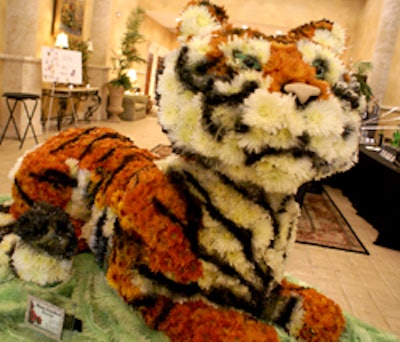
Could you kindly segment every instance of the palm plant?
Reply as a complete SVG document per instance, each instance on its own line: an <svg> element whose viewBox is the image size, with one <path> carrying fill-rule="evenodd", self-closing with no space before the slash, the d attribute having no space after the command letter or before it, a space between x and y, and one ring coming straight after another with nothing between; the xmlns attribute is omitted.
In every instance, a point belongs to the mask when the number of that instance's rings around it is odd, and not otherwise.
<svg viewBox="0 0 400 342"><path fill-rule="evenodd" d="M125 90L129 90L132 86L129 78L127 72L133 63L144 63L147 61L141 57L140 57L138 49L136 45L145 41L143 36L140 32L140 27L144 19L144 10L138 7L130 13L127 22L127 29L123 37L121 44L121 52L118 54L114 53L112 58L113 70L116 75L109 83L115 86L123 86Z"/></svg>

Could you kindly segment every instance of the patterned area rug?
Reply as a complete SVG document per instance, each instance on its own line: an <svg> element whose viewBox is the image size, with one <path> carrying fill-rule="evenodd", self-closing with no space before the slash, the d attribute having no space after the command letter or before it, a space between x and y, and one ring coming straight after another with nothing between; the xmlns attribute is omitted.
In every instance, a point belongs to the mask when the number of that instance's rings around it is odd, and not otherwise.
<svg viewBox="0 0 400 342"><path fill-rule="evenodd" d="M321 193L306 192L304 198L298 226L297 238L296 242L349 251L367 254L369 253L338 208L329 196L323 187Z"/></svg>
<svg viewBox="0 0 400 342"><path fill-rule="evenodd" d="M349 251L367 254L369 253L340 211L323 188L321 188L321 193L305 192L301 214L299 221L296 242ZM154 147L151 151L161 158L167 157L172 151L170 146L161 144Z"/></svg>

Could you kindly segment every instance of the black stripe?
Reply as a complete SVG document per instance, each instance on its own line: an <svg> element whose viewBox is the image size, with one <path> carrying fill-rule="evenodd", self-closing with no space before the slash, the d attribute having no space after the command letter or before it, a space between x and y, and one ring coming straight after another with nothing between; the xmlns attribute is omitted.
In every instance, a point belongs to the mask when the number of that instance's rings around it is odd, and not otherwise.
<svg viewBox="0 0 400 342"><path fill-rule="evenodd" d="M292 296L288 298L288 299L281 311L279 317L277 318L275 322L278 326L285 327L290 320L292 314L294 310L296 305L300 299L296 297Z"/></svg>
<svg viewBox="0 0 400 342"><path fill-rule="evenodd" d="M241 309L256 315L260 312L257 303L254 301L250 301L236 296L228 289L221 287L214 287L206 291L202 291L200 287L197 284L193 283L185 285L185 284L178 283L166 277L162 274L153 272L145 265L140 265L136 268L140 274L150 280L166 288L173 293L189 297L199 293L203 294L207 299L215 303L224 307L233 307Z"/></svg>
<svg viewBox="0 0 400 342"><path fill-rule="evenodd" d="M197 237L197 233L199 229L200 222L197 218L196 222L193 218L188 220L188 224L183 223L180 219L175 216L159 199L153 197L152 203L156 209L163 215L168 217L172 222L180 226L185 236L188 240L191 246L191 250L198 253ZM186 219L188 219L188 215L186 213ZM196 234L193 234L194 231Z"/></svg>
<svg viewBox="0 0 400 342"><path fill-rule="evenodd" d="M117 174L122 170L124 169L127 164L128 163L134 159L137 155L133 154L128 154L123 157L123 159L118 167L111 172L111 174L107 175L106 180L104 187L103 193L105 193Z"/></svg>
<svg viewBox="0 0 400 342"><path fill-rule="evenodd" d="M77 180L71 177L63 172L53 169L45 169L43 173L39 174L31 172L29 174L30 177L35 178L40 182L46 182L52 184L53 187L57 189L61 189L63 187L76 187L77 185Z"/></svg>
<svg viewBox="0 0 400 342"><path fill-rule="evenodd" d="M109 150L98 159L98 162L103 162L113 155L116 150L115 148L112 148Z"/></svg>
<svg viewBox="0 0 400 342"><path fill-rule="evenodd" d="M160 325L167 319L170 312L174 307L175 305L176 304L172 301L171 301L165 306L164 306L162 311L160 314L153 323L154 325L154 329L157 330L158 330L159 325Z"/></svg>
<svg viewBox="0 0 400 342"><path fill-rule="evenodd" d="M232 307L237 309L241 309L252 314L252 315L257 317L259 313L259 310L257 306L257 303L253 301L249 302L243 298L240 298L234 295L229 289L225 289L221 287L214 287L207 291L204 295L207 299L221 306L226 307Z"/></svg>
<svg viewBox="0 0 400 342"><path fill-rule="evenodd" d="M212 89L213 85L213 81L211 77L207 77L204 72L200 77L195 77L192 68L187 67L188 61L188 47L184 46L181 50L178 57L176 67L175 65L175 70L182 84L189 90L195 93L202 92L206 92Z"/></svg>
<svg viewBox="0 0 400 342"><path fill-rule="evenodd" d="M102 265L104 261L107 250L107 246L108 240L109 239L104 236L103 235L103 228L106 222L106 219L107 215L106 210L103 210L103 212L96 225L95 236L95 240L93 248L96 262L100 265Z"/></svg>
<svg viewBox="0 0 400 342"><path fill-rule="evenodd" d="M255 288L253 284L249 281L243 278L243 276L233 267L219 257L217 256L208 254L203 247L199 247L198 256L200 258L207 262L211 263L219 269L221 273L222 273L238 280L249 289L250 293L254 294L259 293L264 293L263 289L261 290Z"/></svg>
<svg viewBox="0 0 400 342"><path fill-rule="evenodd" d="M209 255L204 248L205 247L198 246L197 238L193 238L193 234L189 234L192 238L191 240L186 234L191 231L195 230L197 232L199 229L190 224L188 225L183 224L175 215L168 210L169 209L157 199L153 199L153 203L156 209L162 214L166 216L171 219L171 221L181 226L182 229L189 241L191 245L192 252L205 261L209 262L213 264L218 268L219 268L220 272L238 280L244 285L248 287L251 293L255 292L260 291L255 288L253 284L242 277L240 273L226 262L219 257L214 255Z"/></svg>
<svg viewBox="0 0 400 342"><path fill-rule="evenodd" d="M173 293L182 294L186 296L192 296L201 291L197 283L182 284L174 281L168 278L161 273L158 272L156 273L150 270L147 265L141 264L136 266L137 271L143 276L163 286Z"/></svg>
<svg viewBox="0 0 400 342"><path fill-rule="evenodd" d="M89 153L93 145L94 144L99 141L106 139L110 139L124 141L132 141L127 137L121 135L121 134L114 132L107 132L91 141L85 148L78 159L83 159L84 156L88 153Z"/></svg>
<svg viewBox="0 0 400 342"><path fill-rule="evenodd" d="M207 106L214 107L219 105L230 106L235 107L240 104L256 90L259 86L256 81L246 81L242 84L242 88L239 92L230 94L223 94L216 92L205 93L206 98L205 101Z"/></svg>
<svg viewBox="0 0 400 342"><path fill-rule="evenodd" d="M17 179L15 177L14 181L14 185L17 189L19 195L26 204L31 207L34 205L34 200L29 197L28 194L23 191Z"/></svg>
<svg viewBox="0 0 400 342"><path fill-rule="evenodd" d="M266 211L268 211L272 221L272 225L274 233L273 232L273 237L269 246L275 242L276 238L280 233L280 229L276 213L271 207L267 200L266 201L267 195L265 191L262 187L257 185L245 184L238 184L233 181L226 176L219 173L219 175L223 182L228 184L241 194L247 199L255 204L260 206Z"/></svg>
<svg viewBox="0 0 400 342"><path fill-rule="evenodd" d="M205 203L203 204L210 214L213 219L220 222L224 226L235 236L237 240L241 242L243 247L243 251L248 261L253 264L254 270L257 275L263 282L266 288L273 278L272 275L272 269L268 266L266 273L261 269L257 262L255 261L252 248L252 240L253 236L251 231L242 227L238 225L221 214L213 204L207 192L190 173L184 172L185 177L187 181L193 185L199 193L203 196Z"/></svg>
<svg viewBox="0 0 400 342"><path fill-rule="evenodd" d="M100 190L103 183L108 182L107 186L103 190L103 194L107 188L110 184L115 175L114 172L111 176L106 174L102 168L98 168L94 171L101 174L99 182L95 183L90 181L87 187L87 193L86 200L89 207L93 205L96 196ZM154 164L150 164L143 167L139 169L134 170L131 175L126 178L129 179L129 183L132 187L132 178L136 177L135 186L139 181L139 173L155 166Z"/></svg>
<svg viewBox="0 0 400 342"><path fill-rule="evenodd" d="M86 129L71 139L66 141L57 147L50 151L50 153L54 153L65 148L67 145L75 142L79 140L82 136L86 135L91 132L91 131L96 129L96 127L94 127Z"/></svg>

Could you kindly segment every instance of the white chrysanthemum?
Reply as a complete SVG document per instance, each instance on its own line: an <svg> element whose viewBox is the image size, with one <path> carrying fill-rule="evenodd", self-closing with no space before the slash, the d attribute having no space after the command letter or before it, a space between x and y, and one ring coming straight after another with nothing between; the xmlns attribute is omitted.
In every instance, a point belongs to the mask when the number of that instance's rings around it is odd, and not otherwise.
<svg viewBox="0 0 400 342"><path fill-rule="evenodd" d="M300 331L302 328L304 324L304 316L303 301L302 297L299 296L294 308L290 317L290 319L286 326L291 336L298 336Z"/></svg>
<svg viewBox="0 0 400 342"><path fill-rule="evenodd" d="M206 229L200 230L199 235L199 242L212 254L220 255L225 261L228 254L242 251L242 246L240 242L236 240L232 233L228 231L219 223L212 219L208 214L209 213L204 213L203 218L203 222Z"/></svg>
<svg viewBox="0 0 400 342"><path fill-rule="evenodd" d="M103 214L103 210L100 210L97 206L93 205L91 209L91 215L90 219L85 222L81 229L81 238L85 239L89 246L93 248L93 241L96 229L97 224L100 218Z"/></svg>
<svg viewBox="0 0 400 342"><path fill-rule="evenodd" d="M317 155L325 160L330 163L336 158L337 158L337 149L334 147L338 145L337 144L341 139L336 136L316 136L318 137L313 137L311 138L309 146L311 150L315 152Z"/></svg>
<svg viewBox="0 0 400 342"><path fill-rule="evenodd" d="M51 256L44 252L38 252L33 249L24 243L20 242L17 246L12 256L13 267L20 278L26 281L31 281L42 286L64 281L68 279L71 273L72 265L72 260L61 259Z"/></svg>
<svg viewBox="0 0 400 342"><path fill-rule="evenodd" d="M240 61L236 60L234 54L237 51L244 55L252 56L257 58L261 65L265 64L269 61L270 55L270 49L271 43L264 40L258 39L244 39L239 37L235 35L226 42L220 45L219 48L224 54L227 59L227 64L235 68L240 67Z"/></svg>
<svg viewBox="0 0 400 342"><path fill-rule="evenodd" d="M263 85L261 86L267 89L268 83L266 85L264 79L260 75L260 73L254 70L244 70L240 74L236 75L233 79L229 81L225 81L217 80L214 85L217 92L224 94L236 94L242 91L244 83L250 81L254 81ZM260 83L264 81L264 84Z"/></svg>
<svg viewBox="0 0 400 342"><path fill-rule="evenodd" d="M106 210L106 218L105 222L103 226L103 236L104 236L108 238L114 233L114 227L117 216L113 209L109 207L107 207Z"/></svg>
<svg viewBox="0 0 400 342"><path fill-rule="evenodd" d="M86 201L87 191L87 187L90 181L91 173L89 170L85 170L81 169L74 171L74 166L71 169L77 180L77 186L72 189L71 199L66 206L65 211L72 217L76 219L80 219L85 220L91 215L90 210L87 206Z"/></svg>
<svg viewBox="0 0 400 342"><path fill-rule="evenodd" d="M132 280L132 285L138 288L142 296L143 295L151 295L155 293L155 285L152 281L147 278L143 276L135 269L133 269L132 271L132 275L131 282Z"/></svg>
<svg viewBox="0 0 400 342"><path fill-rule="evenodd" d="M175 154L171 154L165 158L153 161L161 171L166 174L171 170L176 170L181 169L182 159Z"/></svg>
<svg viewBox="0 0 400 342"><path fill-rule="evenodd" d="M310 160L304 158L302 159L297 159L290 156L284 157L268 157L268 162L259 162L255 167L255 174L250 178L259 180L257 181L270 192L285 193L296 193L299 186L304 183L312 179L315 174Z"/></svg>
<svg viewBox="0 0 400 342"><path fill-rule="evenodd" d="M220 27L220 23L213 17L205 6L189 6L182 15L179 29L180 31L180 36L178 37L178 41L182 42L186 41L188 37L193 36L200 36L209 34Z"/></svg>
<svg viewBox="0 0 400 342"><path fill-rule="evenodd" d="M206 179L205 183L209 182L214 185L206 189L213 199L214 204L223 215L243 228L251 230L253 235L252 241L254 256L259 265L262 267L264 260L264 255L274 234L270 213L261 206L255 205L254 202L246 200L241 194L229 186L214 179L212 174L206 173L204 177Z"/></svg>
<svg viewBox="0 0 400 342"><path fill-rule="evenodd" d="M306 126L306 132L311 136L332 136L330 135L340 136L343 131L344 114L339 102L336 98L331 97L329 100L320 100L314 101L307 106L301 114L305 118Z"/></svg>
<svg viewBox="0 0 400 342"><path fill-rule="evenodd" d="M320 59L326 62L328 68L324 76L324 80L328 81L332 85L336 84L342 77L345 72L345 67L343 63L333 51L327 48L317 44L311 42L307 40L300 40L297 44L298 49L302 54L304 61L311 65L316 59Z"/></svg>
<svg viewBox="0 0 400 342"><path fill-rule="evenodd" d="M278 237L274 241L274 247L276 251L280 251L285 253L288 247L288 243L291 237L292 232L290 230L295 227L299 211L297 204L294 200L292 203L285 207L285 212L280 215L278 219L279 221L279 225L280 229Z"/></svg>
<svg viewBox="0 0 400 342"><path fill-rule="evenodd" d="M74 178L76 178L78 174L79 168L79 160L75 158L68 158L65 160L65 164L69 167L70 171L70 176Z"/></svg>
<svg viewBox="0 0 400 342"><path fill-rule="evenodd" d="M182 86L176 79L174 75L164 75L160 80L160 85L161 91L169 95L162 96L160 100L161 110L159 116L160 124L164 127L168 129L174 129L177 124L182 121L182 117L181 106L182 103L191 103L194 95L190 92L182 87Z"/></svg>
<svg viewBox="0 0 400 342"><path fill-rule="evenodd" d="M337 136L312 137L310 141L310 148L320 156L331 164L337 161L341 160L340 164L344 162L347 164L352 162L350 158L355 150L357 150L358 142L358 134L353 134L352 136L348 136L345 140Z"/></svg>
<svg viewBox="0 0 400 342"><path fill-rule="evenodd" d="M6 213L0 213L0 227L3 226L5 226L14 222L15 221L16 221L13 215Z"/></svg>
<svg viewBox="0 0 400 342"><path fill-rule="evenodd" d="M204 134L201 125L202 109L203 109L201 100L199 96L194 96L192 95L190 99L179 97L179 100L177 104L179 108L178 111L178 115L176 116L176 120L173 124L171 135L173 136L173 141L177 141L183 145L189 145L193 138L194 142L199 134Z"/></svg>
<svg viewBox="0 0 400 342"><path fill-rule="evenodd" d="M241 242L236 239L237 238L219 223L215 221L206 213L203 214L203 222L205 227L208 227L199 231L199 241L204 248L212 255L218 255L226 262L237 270L243 277L257 286L261 286L260 280L254 275L253 266L246 258L244 254Z"/></svg>
<svg viewBox="0 0 400 342"><path fill-rule="evenodd" d="M227 165L242 165L245 159L242 149L237 145L237 140L236 135L230 132L224 138L222 143L214 143L212 154L208 153L208 157L217 158L223 163Z"/></svg>
<svg viewBox="0 0 400 342"><path fill-rule="evenodd" d="M315 34L314 35L313 40L325 46L329 47L336 53L341 54L344 50L346 35L345 31L338 23L334 23L331 31L324 29L319 29L315 30Z"/></svg>
<svg viewBox="0 0 400 342"><path fill-rule="evenodd" d="M287 128L288 124L287 118L294 116L296 112L294 96L275 92L271 93L262 89L258 89L245 100L245 107L243 117L243 123L244 123L252 127L259 127L269 133L276 134L280 129Z"/></svg>
<svg viewBox="0 0 400 342"><path fill-rule="evenodd" d="M220 272L216 266L203 260L202 261L203 276L198 280L198 285L204 290L208 290L217 286L219 286L230 289L235 295L250 299L251 295L247 287L240 283L239 279L230 277Z"/></svg>
<svg viewBox="0 0 400 342"><path fill-rule="evenodd" d="M36 145L33 148L25 150L22 156L18 158L16 162L9 172L8 177L12 182L13 183L14 183L15 175L19 169L25 157L31 152L32 152L41 146L44 143L40 143Z"/></svg>
<svg viewBox="0 0 400 342"><path fill-rule="evenodd" d="M9 273L10 272L9 263L10 258L9 257L5 252L0 249L0 280L4 280L4 279Z"/></svg>
<svg viewBox="0 0 400 342"><path fill-rule="evenodd" d="M202 36L200 37L195 37L191 40L190 45L187 56L188 58L187 64L190 65L195 65L205 59L205 55L208 53L211 48L210 41L210 36Z"/></svg>
<svg viewBox="0 0 400 342"><path fill-rule="evenodd" d="M240 109L241 108L237 107L232 108L228 106L217 106L219 107L215 107L212 113L212 119L213 123L224 128L226 130L233 130L237 121L237 118L240 117Z"/></svg>
<svg viewBox="0 0 400 342"><path fill-rule="evenodd" d="M17 235L13 233L11 233L4 236L0 243L0 251L6 253L10 252L15 245L20 241L20 237Z"/></svg>
<svg viewBox="0 0 400 342"><path fill-rule="evenodd" d="M278 283L282 280L284 272L283 268L284 262L284 253L280 252L277 251L273 249L269 249L266 254L265 256L266 264L273 270L274 278Z"/></svg>

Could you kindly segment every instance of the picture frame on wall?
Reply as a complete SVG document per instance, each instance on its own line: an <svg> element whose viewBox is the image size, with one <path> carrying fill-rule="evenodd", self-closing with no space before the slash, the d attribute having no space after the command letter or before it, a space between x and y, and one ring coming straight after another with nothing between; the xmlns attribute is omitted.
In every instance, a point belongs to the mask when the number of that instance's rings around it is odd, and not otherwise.
<svg viewBox="0 0 400 342"><path fill-rule="evenodd" d="M84 20L85 0L54 0L53 30L53 34L57 34L61 32L78 37L81 37L82 35Z"/></svg>

